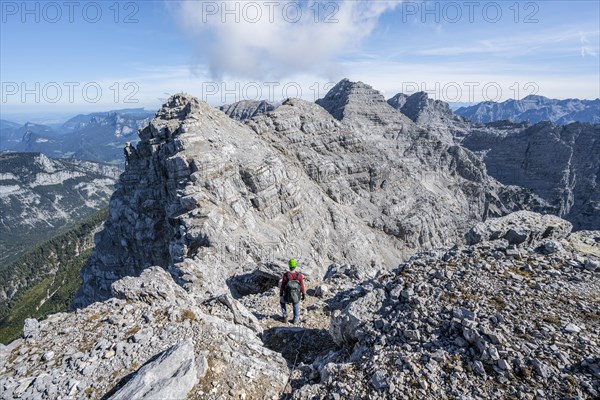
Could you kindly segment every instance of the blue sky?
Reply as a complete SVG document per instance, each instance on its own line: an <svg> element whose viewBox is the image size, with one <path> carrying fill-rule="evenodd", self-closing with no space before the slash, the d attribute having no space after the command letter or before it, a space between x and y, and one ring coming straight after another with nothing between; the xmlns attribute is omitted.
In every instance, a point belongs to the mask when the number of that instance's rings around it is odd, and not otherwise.
<svg viewBox="0 0 600 400"><path fill-rule="evenodd" d="M369 83L389 97L398 92L429 91L431 96L450 102L464 102L520 98L533 93L555 98L596 98L600 96L600 7L598 1L453 1L439 2L355 1L349 2L281 1L269 6L264 1L246 2L199 1L179 2L161 1L135 2L41 2L1 1L0 68L2 113L76 112L138 107L157 108L168 94L186 91L214 104L258 97L276 100L291 96L313 100L324 95L331 84L344 77Z"/></svg>

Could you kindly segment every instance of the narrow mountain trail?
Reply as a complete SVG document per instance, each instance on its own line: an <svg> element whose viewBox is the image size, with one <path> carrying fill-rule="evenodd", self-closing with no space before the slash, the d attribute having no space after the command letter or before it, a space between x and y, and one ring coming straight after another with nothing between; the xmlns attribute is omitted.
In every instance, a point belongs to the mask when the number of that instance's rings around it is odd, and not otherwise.
<svg viewBox="0 0 600 400"><path fill-rule="evenodd" d="M253 312L263 329L263 341L266 347L280 353L286 360L290 369L290 377L281 398L288 398L296 388L298 382L305 382L318 376L311 376L312 368L308 366L319 356L326 354L337 347L328 331L330 322L330 313L327 305L322 298L315 296L315 288L321 282L306 282L307 297L305 301L300 302L299 323L295 324L289 322L292 316L291 306L288 304L288 318L285 322L281 320L281 313L278 289L274 288L264 293L245 296L238 300Z"/></svg>

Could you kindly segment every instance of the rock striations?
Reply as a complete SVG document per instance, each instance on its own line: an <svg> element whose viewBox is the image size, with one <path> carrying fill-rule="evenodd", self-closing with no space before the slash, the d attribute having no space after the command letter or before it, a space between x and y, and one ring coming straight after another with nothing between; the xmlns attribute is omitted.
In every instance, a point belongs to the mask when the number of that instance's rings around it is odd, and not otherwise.
<svg viewBox="0 0 600 400"><path fill-rule="evenodd" d="M231 118L241 121L249 119L259 115L267 113L275 109L276 105L270 102L262 100L263 101L253 100L244 100L231 104L224 105L218 108Z"/></svg>
<svg viewBox="0 0 600 400"><path fill-rule="evenodd" d="M366 84L342 81L318 104L291 98L271 113L256 117L242 124L188 95L176 95L158 112L156 117L140 134L140 144L126 148L127 166L110 204L110 217L98 239L96 251L83 272L84 283L74 305L81 306L109 297L111 283L124 276L137 275L147 266L158 265L168 269L184 285L195 286L197 295L228 292L224 282L234 274L249 273L265 262L280 261L291 255L301 259L306 272L318 277L332 261L343 259L356 264L389 268L416 249L451 244L475 222L522 208L543 208L542 202L522 189L502 186L486 175L484 165L470 152L453 143L451 136L421 129L386 103L383 96Z"/></svg>
<svg viewBox="0 0 600 400"><path fill-rule="evenodd" d="M418 92L409 96L400 93L389 99L388 104L410 118L411 120L419 125L435 125L443 127L453 123L465 123L463 119L453 114L448 104L442 101L429 98L427 92Z"/></svg>
<svg viewBox="0 0 600 400"><path fill-rule="evenodd" d="M480 157L456 143L452 131L418 121L439 121L433 115L445 108L420 96L404 103L426 104L433 112L417 112L416 123L389 104L380 93L364 83L343 80L316 104L291 98L275 109L247 119L233 113L232 118L187 94L173 95L140 134L139 144L125 148L127 164L110 203L109 217L96 239L95 251L82 271L83 283L74 301L74 312L26 322L24 337L0 349L0 397L68 397L115 398L159 397L167 393L192 399L316 398L465 398L554 396L561 392L584 398L598 396L598 279L598 232L570 233L571 225L562 219L519 210L555 211L554 207L522 187L503 185L488 175ZM277 282L286 258L298 258L309 289L307 302L303 303L301 326L289 327L272 319L278 312Z"/></svg>
<svg viewBox="0 0 600 400"><path fill-rule="evenodd" d="M196 399L217 398L222 395L237 399L272 398L282 391L289 371L281 355L264 347L256 332L242 325L206 313L161 267L148 268L138 277L124 279L113 285L114 298L68 314L56 314L41 322L26 320L24 338L0 348L0 398L48 399L65 398L101 398L122 399L149 398L185 398L189 392Z"/></svg>
<svg viewBox="0 0 600 400"><path fill-rule="evenodd" d="M572 222L576 229L598 229L600 225L600 124L574 123L563 126L547 122L542 122L528 127L506 123L501 130L493 127L475 128L461 141L462 145L481 154L489 173L504 184L527 187L554 206L558 215Z"/></svg>

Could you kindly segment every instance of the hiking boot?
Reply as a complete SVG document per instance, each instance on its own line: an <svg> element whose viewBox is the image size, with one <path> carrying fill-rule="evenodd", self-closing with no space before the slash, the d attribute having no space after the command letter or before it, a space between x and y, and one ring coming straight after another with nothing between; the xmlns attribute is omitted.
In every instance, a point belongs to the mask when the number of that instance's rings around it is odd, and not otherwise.
<svg viewBox="0 0 600 400"><path fill-rule="evenodd" d="M298 318L294 318L296 319L292 319L288 322L292 324L297 324L299 322Z"/></svg>

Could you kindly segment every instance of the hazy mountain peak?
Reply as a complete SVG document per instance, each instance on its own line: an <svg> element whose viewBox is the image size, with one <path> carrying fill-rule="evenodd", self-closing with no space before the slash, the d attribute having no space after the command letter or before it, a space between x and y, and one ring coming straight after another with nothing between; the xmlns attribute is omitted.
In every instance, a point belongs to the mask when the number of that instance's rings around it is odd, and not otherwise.
<svg viewBox="0 0 600 400"><path fill-rule="evenodd" d="M600 99L591 100L569 99L559 100L537 95L529 95L521 100L510 99L500 103L488 101L474 105L457 109L455 113L467 118L473 122L484 123L500 120L509 120L515 122L529 121L533 123L548 120L563 125L578 121L581 122L600 123Z"/></svg>

